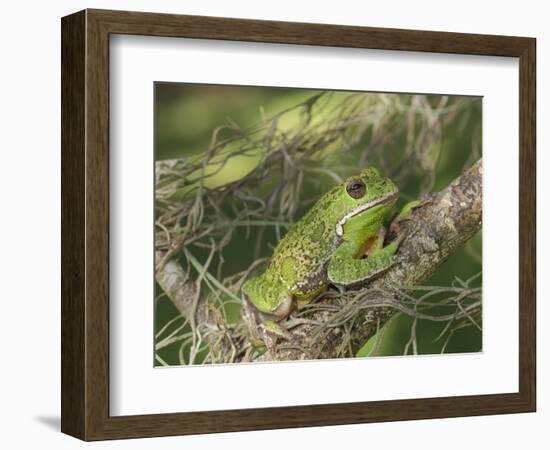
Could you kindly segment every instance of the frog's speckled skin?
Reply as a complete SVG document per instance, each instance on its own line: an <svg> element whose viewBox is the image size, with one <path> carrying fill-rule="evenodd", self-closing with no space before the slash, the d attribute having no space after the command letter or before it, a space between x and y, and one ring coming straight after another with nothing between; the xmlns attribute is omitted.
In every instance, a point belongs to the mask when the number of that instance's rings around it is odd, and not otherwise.
<svg viewBox="0 0 550 450"><path fill-rule="evenodd" d="M276 319L285 318L294 307L306 304L326 289L329 283L344 285L355 283L368 278L391 264L391 257L398 247L396 242L382 248L384 232L383 222L397 198L399 190L391 180L380 175L375 168L366 168L359 176L350 178L321 197L302 219L293 226L278 244L264 273L247 281L243 287L243 292L247 298L260 312ZM350 184L359 181L364 183L365 193L359 198L353 198L348 192ZM367 253L367 258L360 259Z"/></svg>

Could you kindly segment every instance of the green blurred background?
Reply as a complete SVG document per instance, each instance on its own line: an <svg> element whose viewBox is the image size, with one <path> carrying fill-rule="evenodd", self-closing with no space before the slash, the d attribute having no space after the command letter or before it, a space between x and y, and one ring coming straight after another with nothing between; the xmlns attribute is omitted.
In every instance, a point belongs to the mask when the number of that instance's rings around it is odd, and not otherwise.
<svg viewBox="0 0 550 450"><path fill-rule="evenodd" d="M262 118L274 115L306 100L321 91L298 89L165 83L156 83L155 88L155 153L156 161L202 155L210 144L214 130L221 125L228 124L246 129L258 123ZM433 190L438 190L444 187L457 176L480 155L474 155L464 150L472 148L480 153L481 137L481 98L472 98L462 112L452 122L445 125L439 145ZM465 247L454 253L425 285L450 286L455 282L455 278L466 279L481 271L481 231ZM373 354L378 356L401 355L409 338L413 318L398 313L384 328L383 338ZM260 159L260 155L249 155L232 158L219 173L208 179L207 187L215 187L241 178L253 169ZM444 340L436 340L446 323L422 320L417 320L416 329L419 354L440 353ZM224 253L224 258L232 264L226 264L226 270L244 270L251 262L254 253L246 250L248 240L244 232L238 231ZM455 332L445 348L445 352L479 352L482 348L482 333L474 327L468 327ZM157 330L177 315L177 310L159 288L157 298L155 320ZM169 365L178 365L178 343L159 350L159 356ZM417 198L418 187L411 181L399 186L404 199ZM290 129L298 123L299 118L287 113L278 126ZM363 347L358 356L368 355L372 350L375 337ZM339 98L350 94L349 92L333 93L331 101L338 102ZM327 179L321 189L328 190L335 182ZM369 144L367 132L364 141L357 144L359 148ZM236 320L238 316L238 310L231 310L228 315ZM437 104L440 96L432 95L429 102ZM232 131L222 128L219 138ZM479 149L472 145L473 141L479 142ZM481 285L480 276L473 285ZM270 238L276 244L276 236Z"/></svg>

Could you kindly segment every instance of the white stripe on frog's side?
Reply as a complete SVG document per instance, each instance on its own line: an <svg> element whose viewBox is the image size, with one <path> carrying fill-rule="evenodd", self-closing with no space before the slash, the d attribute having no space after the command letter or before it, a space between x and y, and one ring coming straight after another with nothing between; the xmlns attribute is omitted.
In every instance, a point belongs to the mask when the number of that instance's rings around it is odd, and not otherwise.
<svg viewBox="0 0 550 450"><path fill-rule="evenodd" d="M385 196L362 205L358 208L345 216L337 223L336 228L336 232L337 236L342 237L344 232L343 227L346 222L353 217L360 214L365 211L381 204L388 203L393 200L400 194L397 190Z"/></svg>

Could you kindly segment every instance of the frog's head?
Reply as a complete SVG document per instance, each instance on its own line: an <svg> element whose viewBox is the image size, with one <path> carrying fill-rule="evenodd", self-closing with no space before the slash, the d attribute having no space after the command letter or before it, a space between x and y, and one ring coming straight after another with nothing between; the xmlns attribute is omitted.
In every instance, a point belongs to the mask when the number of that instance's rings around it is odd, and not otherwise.
<svg viewBox="0 0 550 450"><path fill-rule="evenodd" d="M357 232L366 227L379 227L397 199L399 194L397 186L388 178L381 175L373 166L363 170L360 175L348 178L338 189L338 195L343 206L339 220L336 226L336 232L339 237Z"/></svg>

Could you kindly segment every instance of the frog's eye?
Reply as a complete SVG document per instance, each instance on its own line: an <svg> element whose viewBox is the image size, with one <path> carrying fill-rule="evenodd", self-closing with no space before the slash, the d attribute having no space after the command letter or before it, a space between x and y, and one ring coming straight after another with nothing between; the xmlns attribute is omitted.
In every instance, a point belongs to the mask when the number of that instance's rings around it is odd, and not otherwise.
<svg viewBox="0 0 550 450"><path fill-rule="evenodd" d="M350 196L355 199L359 199L363 197L365 195L366 191L366 186L364 182L362 180L358 179L352 179L348 184L346 188L347 191Z"/></svg>

